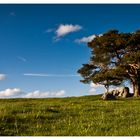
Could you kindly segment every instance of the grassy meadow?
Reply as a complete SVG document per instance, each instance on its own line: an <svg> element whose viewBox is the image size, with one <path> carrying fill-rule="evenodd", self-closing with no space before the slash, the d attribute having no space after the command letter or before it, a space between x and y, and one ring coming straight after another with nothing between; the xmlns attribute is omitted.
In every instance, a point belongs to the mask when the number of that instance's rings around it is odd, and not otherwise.
<svg viewBox="0 0 140 140"><path fill-rule="evenodd" d="M100 95L95 96L88 96L78 97L60 98L38 99L0 99L0 136L140 136L140 98L135 98L119 99L111 101L104 101L100 99Z"/></svg>

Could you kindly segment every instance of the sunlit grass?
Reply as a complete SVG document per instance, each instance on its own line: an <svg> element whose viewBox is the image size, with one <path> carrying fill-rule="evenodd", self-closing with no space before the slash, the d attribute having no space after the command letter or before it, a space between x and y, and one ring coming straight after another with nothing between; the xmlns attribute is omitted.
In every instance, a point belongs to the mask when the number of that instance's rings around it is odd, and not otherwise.
<svg viewBox="0 0 140 140"><path fill-rule="evenodd" d="M0 99L0 135L3 136L131 136L140 135L140 108L139 106L140 102L140 98L135 98L121 99L110 101L104 101L100 99L100 95L96 96L92 96L76 97L67 98L39 99Z"/></svg>

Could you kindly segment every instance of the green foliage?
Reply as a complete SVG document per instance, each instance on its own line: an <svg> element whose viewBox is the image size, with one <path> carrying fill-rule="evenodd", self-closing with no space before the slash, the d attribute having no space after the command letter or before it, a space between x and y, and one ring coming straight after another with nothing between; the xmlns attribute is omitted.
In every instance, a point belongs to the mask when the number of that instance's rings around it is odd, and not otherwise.
<svg viewBox="0 0 140 140"><path fill-rule="evenodd" d="M91 96L77 97L53 99L1 99L0 102L1 106L0 107L0 135L3 136L136 136L140 136L140 110L139 103L140 98L136 98L120 99L112 101L104 101L100 99L100 95L96 96Z"/></svg>
<svg viewBox="0 0 140 140"><path fill-rule="evenodd" d="M83 75L85 79L80 81L84 83L88 83L92 80L90 80L91 75L93 78L94 74L95 76L96 74L98 71L99 70L95 70L98 68L94 65L90 64L83 64L83 67L82 68L78 70L78 74L79 73Z"/></svg>
<svg viewBox="0 0 140 140"><path fill-rule="evenodd" d="M107 85L117 85L121 84L124 80L129 80L133 82L134 83L138 83L138 87L140 87L140 84L136 81L140 81L140 34L140 30L139 30L134 33L121 33L117 30L111 30L101 35L103 36L96 36L92 41L88 43L88 47L91 48L91 55L90 60L88 64L84 64L82 68L77 71L79 72L84 79L80 81L86 83L92 82L101 84L106 86ZM136 66L138 67L136 69L135 65ZM137 94L139 93L140 92L139 90Z"/></svg>

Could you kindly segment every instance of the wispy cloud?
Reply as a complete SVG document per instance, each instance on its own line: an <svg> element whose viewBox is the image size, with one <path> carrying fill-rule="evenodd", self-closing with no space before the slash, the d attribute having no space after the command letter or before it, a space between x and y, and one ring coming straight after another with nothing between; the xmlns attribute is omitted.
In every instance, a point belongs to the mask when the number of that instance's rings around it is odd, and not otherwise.
<svg viewBox="0 0 140 140"><path fill-rule="evenodd" d="M28 60L26 58L19 56L17 56L18 59L23 62L26 62Z"/></svg>
<svg viewBox="0 0 140 140"><path fill-rule="evenodd" d="M34 73L26 73L22 75L27 76L41 77L79 77L81 75L76 74L78 75L74 74L48 74Z"/></svg>
<svg viewBox="0 0 140 140"><path fill-rule="evenodd" d="M0 80L5 80L6 78L6 74L0 74Z"/></svg>
<svg viewBox="0 0 140 140"><path fill-rule="evenodd" d="M50 33L54 31L55 29L54 28L50 28L50 29L45 30L45 33Z"/></svg>
<svg viewBox="0 0 140 140"><path fill-rule="evenodd" d="M55 32L56 34L56 39L60 38L70 33L78 31L82 29L83 28L79 25L65 24L60 24L58 28L57 28Z"/></svg>

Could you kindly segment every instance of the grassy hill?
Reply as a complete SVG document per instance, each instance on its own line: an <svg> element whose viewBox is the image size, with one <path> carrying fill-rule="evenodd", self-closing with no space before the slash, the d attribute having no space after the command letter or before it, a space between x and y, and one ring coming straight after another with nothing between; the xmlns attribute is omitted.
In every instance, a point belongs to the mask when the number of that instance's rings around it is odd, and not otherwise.
<svg viewBox="0 0 140 140"><path fill-rule="evenodd" d="M100 99L100 95L96 96L90 96L76 97L64 98L42 99L0 99L0 136L12 136L14 135L19 136L129 136L140 135L140 98L136 98L120 99L112 101L104 101Z"/></svg>

